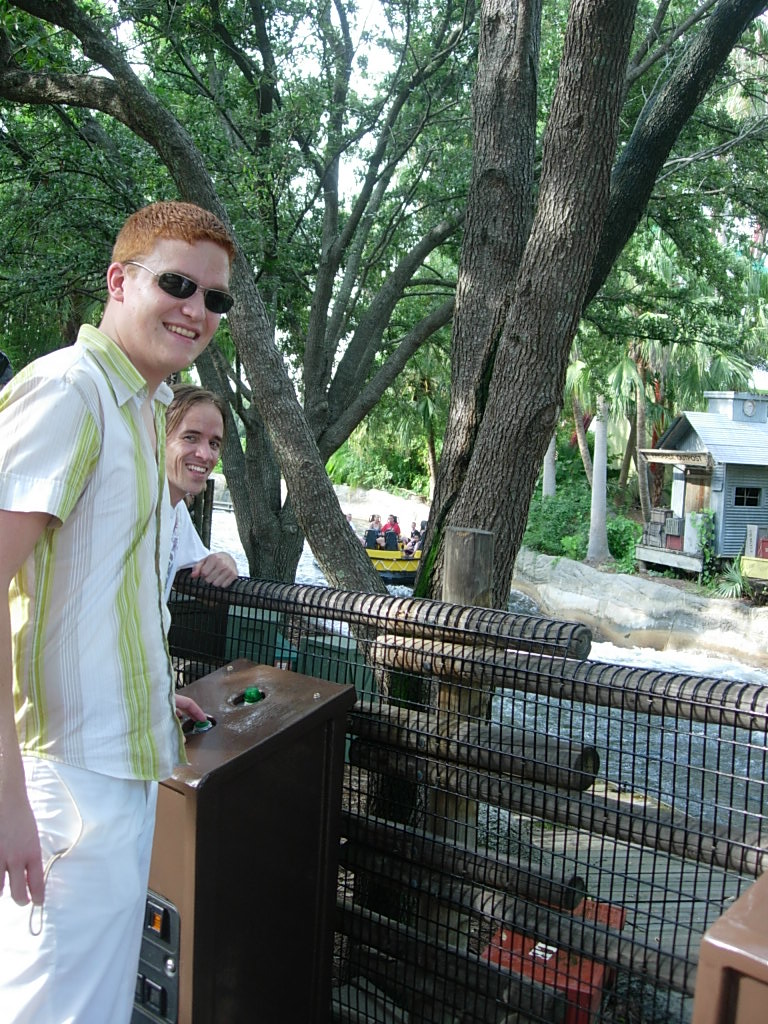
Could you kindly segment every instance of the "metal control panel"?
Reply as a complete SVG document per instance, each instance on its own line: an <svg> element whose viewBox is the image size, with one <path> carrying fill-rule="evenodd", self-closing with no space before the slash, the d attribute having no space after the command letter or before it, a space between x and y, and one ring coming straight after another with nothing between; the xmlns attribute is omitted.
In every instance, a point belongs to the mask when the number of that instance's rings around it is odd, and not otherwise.
<svg viewBox="0 0 768 1024"><path fill-rule="evenodd" d="M159 785L147 907L133 1024L288 1024L326 1024L330 1015L333 920L337 875L346 715L356 698L354 687L239 659L184 688L210 719L203 730L184 722L188 763Z"/></svg>
<svg viewBox="0 0 768 1024"><path fill-rule="evenodd" d="M701 942L696 978L692 1024L758 1024L766 1019L768 994L768 873L763 873L705 933Z"/></svg>
<svg viewBox="0 0 768 1024"><path fill-rule="evenodd" d="M178 974L180 947L180 919L178 909L160 895L150 890L146 902L139 967L137 977L132 1024L143 1024L148 1021L166 1024L178 1024L179 986Z"/></svg>

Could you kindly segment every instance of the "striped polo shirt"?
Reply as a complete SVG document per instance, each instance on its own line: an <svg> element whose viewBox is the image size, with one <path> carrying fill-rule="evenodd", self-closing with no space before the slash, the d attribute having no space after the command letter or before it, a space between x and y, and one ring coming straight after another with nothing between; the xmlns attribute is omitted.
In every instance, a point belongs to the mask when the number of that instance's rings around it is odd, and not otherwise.
<svg viewBox="0 0 768 1024"><path fill-rule="evenodd" d="M14 694L18 735L23 752L121 778L164 779L184 758L183 739L174 711L174 690L166 638L168 621L162 589L170 548L166 516L161 515L162 501L168 502L164 463L166 407L173 395L163 384L152 401L159 453L155 457L141 417L147 384L119 347L94 327L83 326L75 345L41 358L19 372L0 396L0 509L50 513L57 521L47 528L13 582L9 594L13 640Z"/></svg>

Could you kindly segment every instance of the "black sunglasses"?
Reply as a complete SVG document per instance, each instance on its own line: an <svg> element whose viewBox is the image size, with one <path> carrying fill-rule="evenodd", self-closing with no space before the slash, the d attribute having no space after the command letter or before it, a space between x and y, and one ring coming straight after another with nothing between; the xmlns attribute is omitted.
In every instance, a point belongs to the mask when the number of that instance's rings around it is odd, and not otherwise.
<svg viewBox="0 0 768 1024"><path fill-rule="evenodd" d="M124 262L128 265L133 265L145 270L155 278L160 289L172 297L179 299L186 299L192 296L198 289L202 290L205 307L211 312L218 314L224 314L232 308L235 299L229 294L220 290L202 288L195 282L186 276L172 272L156 272L136 261L130 260Z"/></svg>

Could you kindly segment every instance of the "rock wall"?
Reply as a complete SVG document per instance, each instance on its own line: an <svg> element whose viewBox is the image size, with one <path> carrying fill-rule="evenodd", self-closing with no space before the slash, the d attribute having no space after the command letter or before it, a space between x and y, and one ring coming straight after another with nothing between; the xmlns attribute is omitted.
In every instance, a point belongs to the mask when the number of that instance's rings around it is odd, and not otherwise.
<svg viewBox="0 0 768 1024"><path fill-rule="evenodd" d="M555 618L581 622L592 628L594 640L605 640L620 646L645 646L660 650L683 650L692 648L735 657L746 663L768 668L768 607L756 607L744 601L702 597L669 585L634 576L601 572L587 565L564 558L557 558L522 549L516 561L513 586L535 602L543 614Z"/></svg>

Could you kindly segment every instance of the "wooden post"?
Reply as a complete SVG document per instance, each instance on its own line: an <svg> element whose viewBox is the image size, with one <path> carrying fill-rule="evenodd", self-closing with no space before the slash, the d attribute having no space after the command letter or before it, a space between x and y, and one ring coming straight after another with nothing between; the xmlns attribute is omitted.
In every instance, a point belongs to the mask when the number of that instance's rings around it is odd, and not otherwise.
<svg viewBox="0 0 768 1024"><path fill-rule="evenodd" d="M447 602L463 605L486 607L492 607L494 549L494 537L491 532L473 529L447 527L445 540L443 590L442 599Z"/></svg>
<svg viewBox="0 0 768 1024"><path fill-rule="evenodd" d="M209 479L203 492L195 496L190 512L193 523L204 544L209 548L211 543L212 517L214 493L214 481Z"/></svg>
<svg viewBox="0 0 768 1024"><path fill-rule="evenodd" d="M445 540L442 601L460 605L492 607L494 543L493 534L486 531L456 527L447 527ZM477 802L441 791L430 792L428 804L433 833L469 848L476 846ZM446 737L456 733L471 719L487 720L492 692L441 680L438 692L438 729ZM459 913L442 908L432 926L444 939L466 949L470 922Z"/></svg>
<svg viewBox="0 0 768 1024"><path fill-rule="evenodd" d="M449 527L446 531L443 592L442 597L444 601L459 605L492 607L494 538L492 533L480 530ZM448 736L454 733L470 719L487 720L491 694L490 690L442 681L439 689L438 706L445 719L442 734ZM476 819L476 812L463 820L474 823ZM455 839L463 842L466 838L466 828L463 837Z"/></svg>

